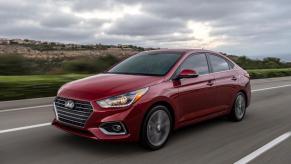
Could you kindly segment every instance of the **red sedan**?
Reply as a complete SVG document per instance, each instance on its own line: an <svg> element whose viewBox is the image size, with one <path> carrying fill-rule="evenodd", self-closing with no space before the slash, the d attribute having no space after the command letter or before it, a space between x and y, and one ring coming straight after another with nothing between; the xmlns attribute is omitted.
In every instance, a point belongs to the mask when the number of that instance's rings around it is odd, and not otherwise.
<svg viewBox="0 0 291 164"><path fill-rule="evenodd" d="M61 87L54 102L54 109L56 117L53 122L53 125L61 129L74 134L85 137L105 141L139 141L147 148L154 150L158 149L165 145L172 131L181 127L216 117L226 115L233 121L241 121L244 117L251 98L250 81L248 73L226 57L216 52L204 50L158 50L142 52L127 59L118 64L106 72L79 80L68 83Z"/></svg>

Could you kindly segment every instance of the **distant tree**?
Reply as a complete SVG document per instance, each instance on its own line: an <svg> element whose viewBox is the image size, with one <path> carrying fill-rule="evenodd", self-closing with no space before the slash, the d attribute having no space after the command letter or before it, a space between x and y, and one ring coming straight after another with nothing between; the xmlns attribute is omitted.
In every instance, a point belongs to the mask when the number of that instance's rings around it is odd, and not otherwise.
<svg viewBox="0 0 291 164"><path fill-rule="evenodd" d="M268 57L269 58L264 58L263 61L262 61L265 66L265 67L270 68L281 68L283 65L283 63L282 63L280 58Z"/></svg>
<svg viewBox="0 0 291 164"><path fill-rule="evenodd" d="M265 69L280 68L284 68L291 67L291 65L286 63L282 62L280 58L270 57L265 58L262 60L255 59L251 59L245 56L240 56L228 55L230 58L234 60L237 64L246 69Z"/></svg>

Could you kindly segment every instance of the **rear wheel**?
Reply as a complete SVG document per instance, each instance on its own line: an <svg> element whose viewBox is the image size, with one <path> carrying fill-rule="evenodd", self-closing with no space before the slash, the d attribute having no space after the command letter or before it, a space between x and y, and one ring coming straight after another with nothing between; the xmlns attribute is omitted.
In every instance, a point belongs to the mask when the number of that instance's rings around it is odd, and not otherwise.
<svg viewBox="0 0 291 164"><path fill-rule="evenodd" d="M241 92L239 92L236 97L232 110L230 114L230 118L232 121L236 121L236 122L240 121L244 118L246 111L246 100L245 95Z"/></svg>
<svg viewBox="0 0 291 164"><path fill-rule="evenodd" d="M172 121L170 113L167 107L159 105L152 108L147 114L143 124L141 136L141 142L143 146L151 150L155 150L159 149L165 145L169 137L171 131Z"/></svg>

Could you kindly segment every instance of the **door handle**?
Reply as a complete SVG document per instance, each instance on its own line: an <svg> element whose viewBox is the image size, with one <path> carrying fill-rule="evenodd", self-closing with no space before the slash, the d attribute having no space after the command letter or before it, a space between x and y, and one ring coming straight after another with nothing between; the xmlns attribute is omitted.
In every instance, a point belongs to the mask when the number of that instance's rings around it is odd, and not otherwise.
<svg viewBox="0 0 291 164"><path fill-rule="evenodd" d="M208 86L213 86L214 84L213 80L209 80L207 83Z"/></svg>
<svg viewBox="0 0 291 164"><path fill-rule="evenodd" d="M231 80L236 81L237 79L237 77L233 76L231 79Z"/></svg>

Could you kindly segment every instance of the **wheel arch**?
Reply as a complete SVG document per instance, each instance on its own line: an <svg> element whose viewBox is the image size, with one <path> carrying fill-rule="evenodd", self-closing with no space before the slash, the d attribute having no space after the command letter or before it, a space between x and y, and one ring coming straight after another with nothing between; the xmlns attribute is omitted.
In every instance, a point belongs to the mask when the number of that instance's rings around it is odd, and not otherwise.
<svg viewBox="0 0 291 164"><path fill-rule="evenodd" d="M155 106L162 105L167 107L171 115L172 122L173 126L172 124L172 129L174 129L175 125L176 117L174 109L171 104L165 101L157 101L159 102L155 102L155 103L151 105L150 109L154 107Z"/></svg>

